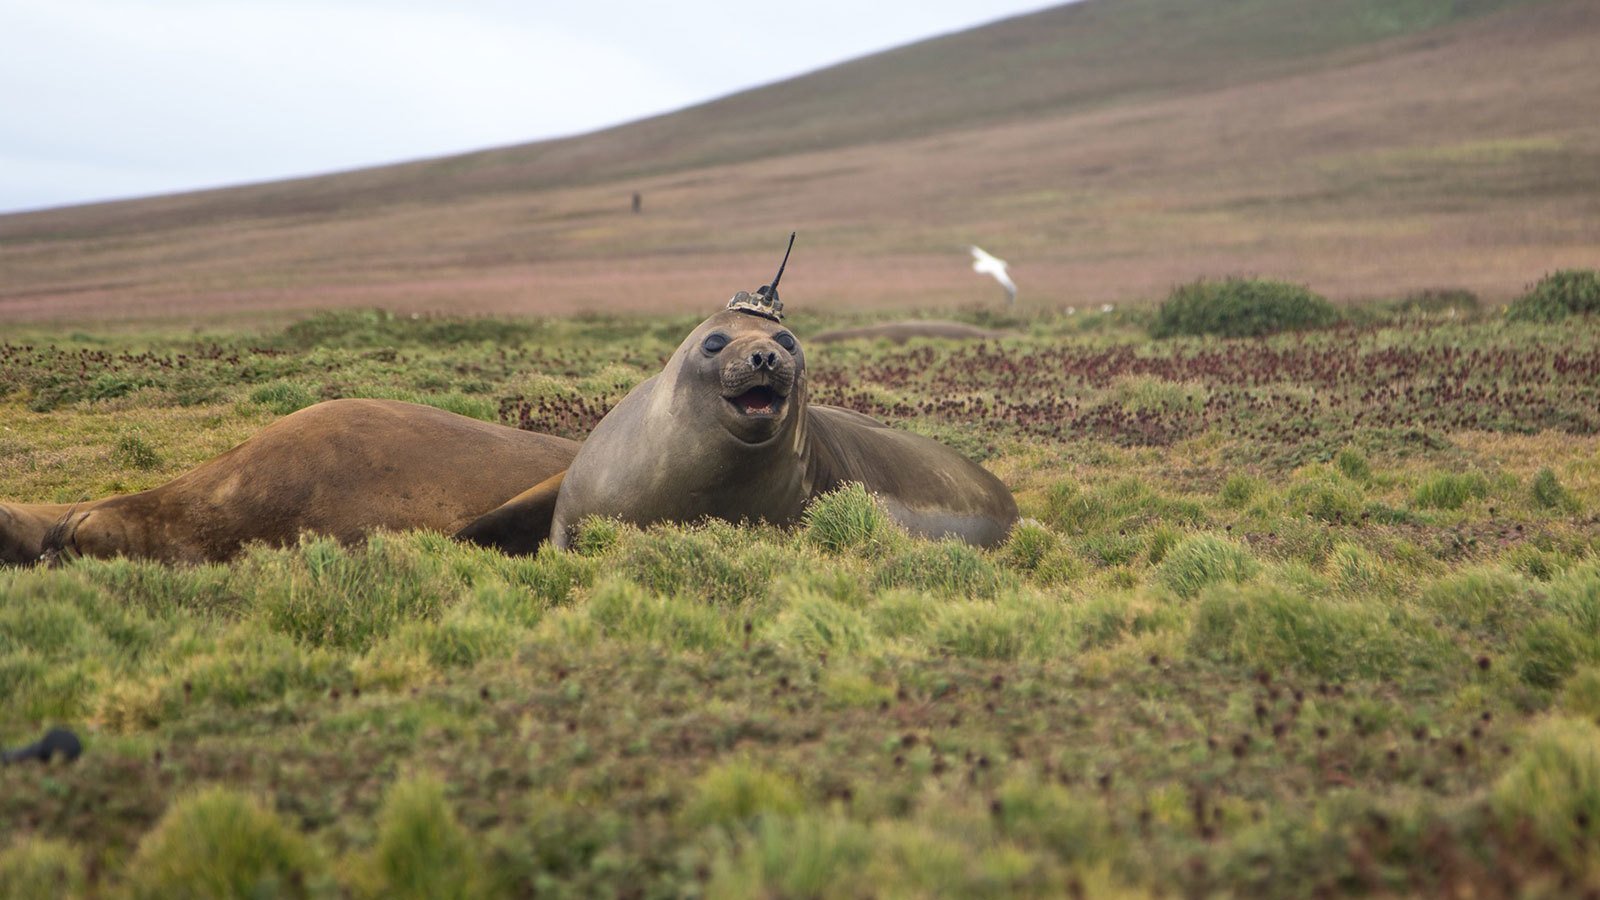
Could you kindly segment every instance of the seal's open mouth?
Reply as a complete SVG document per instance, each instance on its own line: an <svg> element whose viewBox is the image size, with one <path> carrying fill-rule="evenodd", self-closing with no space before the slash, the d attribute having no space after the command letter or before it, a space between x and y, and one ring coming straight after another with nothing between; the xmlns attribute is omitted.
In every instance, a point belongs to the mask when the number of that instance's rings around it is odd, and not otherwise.
<svg viewBox="0 0 1600 900"><path fill-rule="evenodd" d="M738 411L747 416L764 417L776 415L784 401L784 397L768 386L762 385L751 388L742 394L727 399Z"/></svg>

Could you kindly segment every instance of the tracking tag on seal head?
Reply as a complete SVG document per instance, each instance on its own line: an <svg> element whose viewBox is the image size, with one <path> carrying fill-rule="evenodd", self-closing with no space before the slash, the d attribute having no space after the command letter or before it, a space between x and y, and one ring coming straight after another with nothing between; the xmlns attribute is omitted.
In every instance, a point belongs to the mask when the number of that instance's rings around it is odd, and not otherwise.
<svg viewBox="0 0 1600 900"><path fill-rule="evenodd" d="M778 288L797 233L792 232L782 261L776 275L771 283L763 286L753 293L744 291L737 292L727 304L727 309L739 311L761 316L776 321L781 321L783 305L778 294Z"/></svg>

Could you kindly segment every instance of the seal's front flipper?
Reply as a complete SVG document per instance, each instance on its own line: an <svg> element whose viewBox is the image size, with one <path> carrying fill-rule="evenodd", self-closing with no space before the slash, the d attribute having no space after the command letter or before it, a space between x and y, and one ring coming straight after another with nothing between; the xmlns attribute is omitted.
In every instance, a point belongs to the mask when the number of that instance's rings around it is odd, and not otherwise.
<svg viewBox="0 0 1600 900"><path fill-rule="evenodd" d="M454 535L455 539L497 549L509 555L525 555L535 553L539 546L548 540L560 487L566 473L563 471L537 484L464 527Z"/></svg>

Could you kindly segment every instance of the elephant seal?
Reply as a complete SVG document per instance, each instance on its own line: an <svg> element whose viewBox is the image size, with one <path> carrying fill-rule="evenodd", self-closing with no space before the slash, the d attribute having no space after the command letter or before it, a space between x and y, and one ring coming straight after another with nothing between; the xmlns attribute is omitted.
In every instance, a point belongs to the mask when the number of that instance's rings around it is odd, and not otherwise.
<svg viewBox="0 0 1600 900"><path fill-rule="evenodd" d="M252 540L280 545L292 542L305 530L347 542L358 541L375 529L429 528L451 533L568 466L579 445L576 441L490 423L422 405L389 400L345 399L321 403L284 417L237 446L160 487L83 504L0 504L0 561L30 563L48 551L103 557L124 556L190 563L227 560Z"/></svg>
<svg viewBox="0 0 1600 900"><path fill-rule="evenodd" d="M809 342L817 344L835 343L850 340L887 340L897 344L903 344L914 338L927 338L951 340L987 340L1015 336L1016 332L987 329L959 322L934 320L887 322L825 331L810 337Z"/></svg>
<svg viewBox="0 0 1600 900"><path fill-rule="evenodd" d="M994 475L934 440L896 430L854 411L808 403L805 358L801 344L783 324L776 288L783 266L772 283L752 294L739 291L724 310L701 322L679 346L661 373L639 384L600 421L558 483L532 489L457 535L477 543L510 548L547 525L554 545L567 548L575 525L588 515L612 516L642 526L660 522L689 522L708 517L794 525L814 497L856 481L878 496L892 517L914 534L933 538L954 537L982 547L1002 542L1019 515L1012 495Z"/></svg>

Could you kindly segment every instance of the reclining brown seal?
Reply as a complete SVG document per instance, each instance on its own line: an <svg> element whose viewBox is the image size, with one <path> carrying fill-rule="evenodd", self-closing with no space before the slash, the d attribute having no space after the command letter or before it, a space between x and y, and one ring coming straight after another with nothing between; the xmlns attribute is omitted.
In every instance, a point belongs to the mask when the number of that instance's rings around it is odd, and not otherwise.
<svg viewBox="0 0 1600 900"><path fill-rule="evenodd" d="M894 429L854 411L808 403L805 356L798 340L783 324L777 286L784 268L781 264L775 279L753 294L740 291L722 310L698 325L676 350L662 372L638 385L598 423L563 476L537 486L459 532L459 538L516 552L531 550L529 536L548 531L555 546L567 547L575 525L588 515L610 516L642 526L660 522L692 522L706 517L794 525L811 499L854 481L877 495L893 518L914 534L933 538L952 537L985 547L1001 542L1019 517L1012 495L994 475L934 440Z"/></svg>
<svg viewBox="0 0 1600 900"><path fill-rule="evenodd" d="M279 419L243 443L160 487L83 504L0 504L0 562L31 563L47 550L101 557L125 556L191 563L228 560L247 542L291 543L305 530L350 543L377 529L427 528L452 533L530 486L564 470L576 453L579 442L490 423L422 405L389 400L346 399L324 402Z"/></svg>

